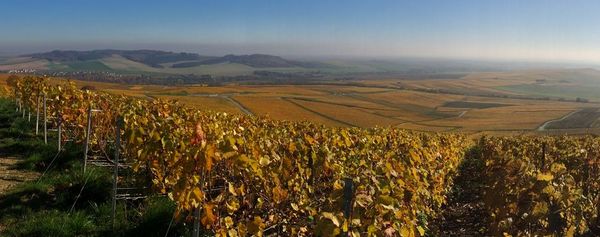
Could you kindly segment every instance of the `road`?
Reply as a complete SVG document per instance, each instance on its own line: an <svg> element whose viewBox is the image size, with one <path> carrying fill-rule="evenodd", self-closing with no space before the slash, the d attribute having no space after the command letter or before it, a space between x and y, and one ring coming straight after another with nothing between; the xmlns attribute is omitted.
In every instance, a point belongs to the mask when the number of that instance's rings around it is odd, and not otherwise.
<svg viewBox="0 0 600 237"><path fill-rule="evenodd" d="M228 96L218 96L227 100L234 105L244 113L248 115L254 115L249 109L245 107L240 103L234 99Z"/></svg>
<svg viewBox="0 0 600 237"><path fill-rule="evenodd" d="M568 118L570 116L574 114L583 110L584 109L578 109L580 110L573 111L570 113L558 119L551 120L547 121L537 128L537 131L546 131L546 128L550 123L564 120Z"/></svg>
<svg viewBox="0 0 600 237"><path fill-rule="evenodd" d="M248 115L254 115L251 111L236 100L232 98L232 96L236 95L232 93L222 94L215 94L201 93L198 93L194 94L189 95L191 96L210 97L216 97L224 99L228 101L239 109L239 110Z"/></svg>

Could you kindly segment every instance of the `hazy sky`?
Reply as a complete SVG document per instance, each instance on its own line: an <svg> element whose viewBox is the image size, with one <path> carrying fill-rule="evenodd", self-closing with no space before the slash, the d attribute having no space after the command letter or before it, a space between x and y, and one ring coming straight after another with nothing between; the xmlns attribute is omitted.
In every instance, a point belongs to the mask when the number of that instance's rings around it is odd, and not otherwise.
<svg viewBox="0 0 600 237"><path fill-rule="evenodd" d="M105 0L101 1L83 0L1 0L0 5L0 53L20 53L59 49L89 49L108 48L137 49L142 48L197 52L203 54L219 55L229 53L263 53L305 56L428 57L461 58L600 61L600 0L420 0L409 1L393 0L386 1L348 0L278 0L162 1Z"/></svg>

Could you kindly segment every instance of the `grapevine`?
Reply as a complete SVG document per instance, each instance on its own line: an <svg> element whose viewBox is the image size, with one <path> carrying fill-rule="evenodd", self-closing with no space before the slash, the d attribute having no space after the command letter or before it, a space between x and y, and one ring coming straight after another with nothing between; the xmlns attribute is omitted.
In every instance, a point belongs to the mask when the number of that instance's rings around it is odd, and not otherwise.
<svg viewBox="0 0 600 237"><path fill-rule="evenodd" d="M599 227L600 187L600 138L588 136L580 137L564 137L526 137L504 138L481 138L480 145L486 168L484 174L488 177L486 181L488 188L485 202L488 210L493 218L492 229L496 234L509 233L516 236L529 235L549 235L560 233L565 236L588 233L590 229Z"/></svg>
<svg viewBox="0 0 600 237"><path fill-rule="evenodd" d="M462 135L418 133L394 128L330 128L306 122L276 121L264 118L194 110L173 101L145 100L80 89L71 83L54 82L45 78L24 77L17 79L12 88L29 109L34 108L37 96L45 94L52 99L48 106L53 116L60 116L63 124L75 128L71 138L81 143L87 135L85 129L88 109L102 110L94 115L94 124L90 142L93 149L105 149L114 136L114 121L121 116L125 120L123 154L134 159L134 169L139 173L150 174L154 191L164 194L176 202L178 216L186 215L196 208L201 208L201 225L219 235L239 236L268 234L336 236L344 232L354 236L364 235L379 236L385 235L424 236L427 230L427 218L433 217L444 203L466 147L466 140ZM352 182L351 201L344 197L345 179ZM351 212L345 214L343 206L348 202L352 203Z"/></svg>

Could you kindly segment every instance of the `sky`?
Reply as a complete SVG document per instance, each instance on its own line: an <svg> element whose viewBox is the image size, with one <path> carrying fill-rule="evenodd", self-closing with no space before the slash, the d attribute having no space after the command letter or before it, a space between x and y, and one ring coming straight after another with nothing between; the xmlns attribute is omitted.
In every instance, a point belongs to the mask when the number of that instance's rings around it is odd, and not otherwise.
<svg viewBox="0 0 600 237"><path fill-rule="evenodd" d="M0 54L19 54L61 49L85 50L92 49L154 49L193 52L209 55L264 53L286 56L313 57L360 57L383 58L409 57L519 60L600 62L600 1L594 0L420 0L409 1L399 0L232 0L209 1L155 0L105 0L101 1L83 0L1 0L0 5Z"/></svg>

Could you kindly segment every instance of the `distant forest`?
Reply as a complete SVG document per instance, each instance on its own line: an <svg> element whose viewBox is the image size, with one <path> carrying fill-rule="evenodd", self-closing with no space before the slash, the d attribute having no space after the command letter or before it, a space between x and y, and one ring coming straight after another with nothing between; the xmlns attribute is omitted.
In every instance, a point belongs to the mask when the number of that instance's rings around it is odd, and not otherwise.
<svg viewBox="0 0 600 237"><path fill-rule="evenodd" d="M229 76L195 75L196 74L160 76L155 76L142 74L138 75L124 75L115 73L103 72L46 72L40 71L35 74L40 74L60 77L64 77L78 80L127 84L142 84L173 85L200 84L211 86L219 86L231 83L252 84L303 84L323 80L326 76L318 72L285 72L255 71L252 75Z"/></svg>

